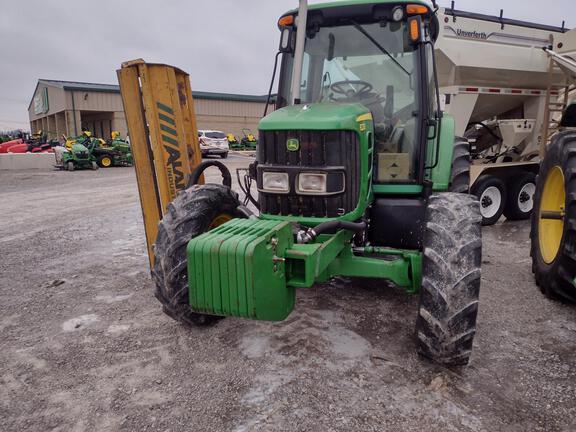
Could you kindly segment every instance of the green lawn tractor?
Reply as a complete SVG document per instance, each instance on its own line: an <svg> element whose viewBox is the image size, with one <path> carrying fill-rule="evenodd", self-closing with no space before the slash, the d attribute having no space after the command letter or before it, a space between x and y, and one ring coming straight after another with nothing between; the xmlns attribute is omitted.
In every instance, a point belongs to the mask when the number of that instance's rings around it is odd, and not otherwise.
<svg viewBox="0 0 576 432"><path fill-rule="evenodd" d="M244 128L242 131L244 136L241 140L241 145L244 150L256 150L258 143L258 141L255 136L250 129L248 129Z"/></svg>
<svg viewBox="0 0 576 432"><path fill-rule="evenodd" d="M238 151L240 150L244 150L244 146L243 145L234 134L230 133L226 135L228 141L229 149Z"/></svg>
<svg viewBox="0 0 576 432"><path fill-rule="evenodd" d="M93 152L94 157L99 167L106 168L120 166L133 166L133 158L130 144L121 138L119 132L113 131L110 139L104 142L100 142L94 147Z"/></svg>
<svg viewBox="0 0 576 432"><path fill-rule="evenodd" d="M157 296L168 316L188 325L206 325L227 316L278 322L287 318L295 306L296 291L339 277L372 278L384 289L391 283L420 298L415 318L416 342L420 354L446 366L468 364L476 330L482 259L481 217L478 199L468 194L470 158L468 141L454 136L454 119L441 111L433 47L439 26L434 10L424 1L351 0L310 5L301 0L299 9L288 12L279 19L281 64L276 110L260 121L257 157L240 183L247 197L243 202L231 188L230 173L224 172L225 184L195 185L206 163L197 167L188 183L168 206L158 230L154 251L153 277ZM258 197L251 195L250 182L256 182ZM259 211L255 215L245 205L249 200Z"/></svg>
<svg viewBox="0 0 576 432"><path fill-rule="evenodd" d="M79 142L75 142L70 144L69 148L55 147L56 167L62 170L73 171L79 169L86 169L97 170L98 166L92 155L90 142L89 141L84 144Z"/></svg>

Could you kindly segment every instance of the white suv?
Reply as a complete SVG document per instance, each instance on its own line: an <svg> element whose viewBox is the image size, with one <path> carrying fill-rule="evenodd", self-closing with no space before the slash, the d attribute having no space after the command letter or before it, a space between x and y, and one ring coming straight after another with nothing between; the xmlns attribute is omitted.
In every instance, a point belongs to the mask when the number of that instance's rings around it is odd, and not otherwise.
<svg viewBox="0 0 576 432"><path fill-rule="evenodd" d="M200 148L203 156L210 155L218 155L222 158L226 158L228 156L229 148L228 140L226 134L220 131L210 130L199 130L198 133Z"/></svg>

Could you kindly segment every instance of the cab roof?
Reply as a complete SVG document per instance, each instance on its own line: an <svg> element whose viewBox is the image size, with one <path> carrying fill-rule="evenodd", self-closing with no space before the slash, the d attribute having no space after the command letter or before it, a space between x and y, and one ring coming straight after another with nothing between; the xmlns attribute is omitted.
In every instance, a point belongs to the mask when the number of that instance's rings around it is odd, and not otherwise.
<svg viewBox="0 0 576 432"><path fill-rule="evenodd" d="M337 7L344 6L349 6L371 4L395 4L399 5L406 4L420 4L428 7L432 9L431 1L423 0L360 0L338 0L334 1L309 5L309 9L313 10L318 9Z"/></svg>
<svg viewBox="0 0 576 432"><path fill-rule="evenodd" d="M330 8L374 4L372 5L389 4L394 4L398 5L409 4L418 4L423 5L429 7L432 11L432 5L430 1L426 0L337 0L323 3L311 4L308 6L309 10L316 10ZM284 15L297 12L297 9L293 9Z"/></svg>

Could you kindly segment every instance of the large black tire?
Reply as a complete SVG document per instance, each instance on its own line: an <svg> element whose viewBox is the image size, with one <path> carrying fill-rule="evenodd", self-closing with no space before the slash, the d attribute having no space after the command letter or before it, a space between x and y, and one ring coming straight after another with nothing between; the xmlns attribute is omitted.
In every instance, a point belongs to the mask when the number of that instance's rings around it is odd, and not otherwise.
<svg viewBox="0 0 576 432"><path fill-rule="evenodd" d="M437 363L448 365L466 365L471 355L475 333L481 277L482 241L481 219L478 201L474 196L456 193L445 193L432 196L427 207L424 240L423 277L420 298L419 312L416 327L419 353Z"/></svg>
<svg viewBox="0 0 576 432"><path fill-rule="evenodd" d="M237 194L228 187L216 184L196 185L179 193L174 201L168 205L168 210L159 226L157 238L154 247L155 261L152 273L152 277L156 285L155 296L162 303L164 312L174 319L189 326L198 325L208 325L218 321L221 317L196 313L191 310L189 303L189 298L186 248L189 241L193 238L209 230L219 216L224 215L234 218L240 218L245 217L238 210L239 203Z"/></svg>
<svg viewBox="0 0 576 432"><path fill-rule="evenodd" d="M566 132L556 136L553 141L548 147L545 159L541 165L540 172L537 178L534 210L532 218L531 243L531 251L533 267L537 284L542 292L548 297L569 302L576 303L576 132ZM540 212L544 188L550 173L557 168L561 169L564 177L566 198L564 207L565 212L562 236L557 255L552 262L546 263L543 257L540 241Z"/></svg>
<svg viewBox="0 0 576 432"><path fill-rule="evenodd" d="M455 137L453 157L449 190L450 192L465 193L469 193L470 173L470 166L471 162L470 153L470 147L467 139L460 137Z"/></svg>
<svg viewBox="0 0 576 432"><path fill-rule="evenodd" d="M522 174L517 178L513 179L508 185L507 194L507 201L503 212L505 217L509 220L525 220L530 218L533 210L534 197L536 180L536 174L528 172Z"/></svg>
<svg viewBox="0 0 576 432"><path fill-rule="evenodd" d="M496 177L489 175L485 175L478 178L472 187L471 193L479 199L482 218L482 225L487 226L495 224L502 217L507 200L507 191L506 186L503 181Z"/></svg>

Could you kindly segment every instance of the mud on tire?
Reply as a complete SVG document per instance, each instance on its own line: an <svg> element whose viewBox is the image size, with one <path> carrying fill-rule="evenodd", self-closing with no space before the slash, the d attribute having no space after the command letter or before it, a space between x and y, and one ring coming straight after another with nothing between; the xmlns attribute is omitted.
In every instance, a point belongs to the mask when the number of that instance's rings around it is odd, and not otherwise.
<svg viewBox="0 0 576 432"><path fill-rule="evenodd" d="M179 193L174 201L169 205L166 213L159 225L157 239L154 247L155 261L152 273L152 278L156 285L155 296L163 305L163 310L167 315L180 322L187 325L210 325L223 317L195 313L190 309L189 299L186 250L188 242L193 238L209 230L210 226L217 216L224 215L241 218L245 217L236 210L240 204L238 200L238 195L226 186L215 184L197 185Z"/></svg>
<svg viewBox="0 0 576 432"><path fill-rule="evenodd" d="M534 210L532 216L531 245L532 268L536 278L536 282L543 294L551 298L576 304L576 235L576 132L565 132L557 135L547 149L546 157L542 163L536 182L536 191L534 201ZM556 167L561 168L564 177L566 201L565 206L564 227L558 253L554 261L548 264L544 260L540 249L539 230L539 222L542 197L544 186L549 173Z"/></svg>
<svg viewBox="0 0 576 432"><path fill-rule="evenodd" d="M475 196L456 193L444 193L430 198L426 214L426 222L424 240L423 277L416 329L419 353L435 362L447 365L464 365L468 363L472 350L473 340L475 335L481 274L482 241L481 232L481 218L479 204Z"/></svg>

